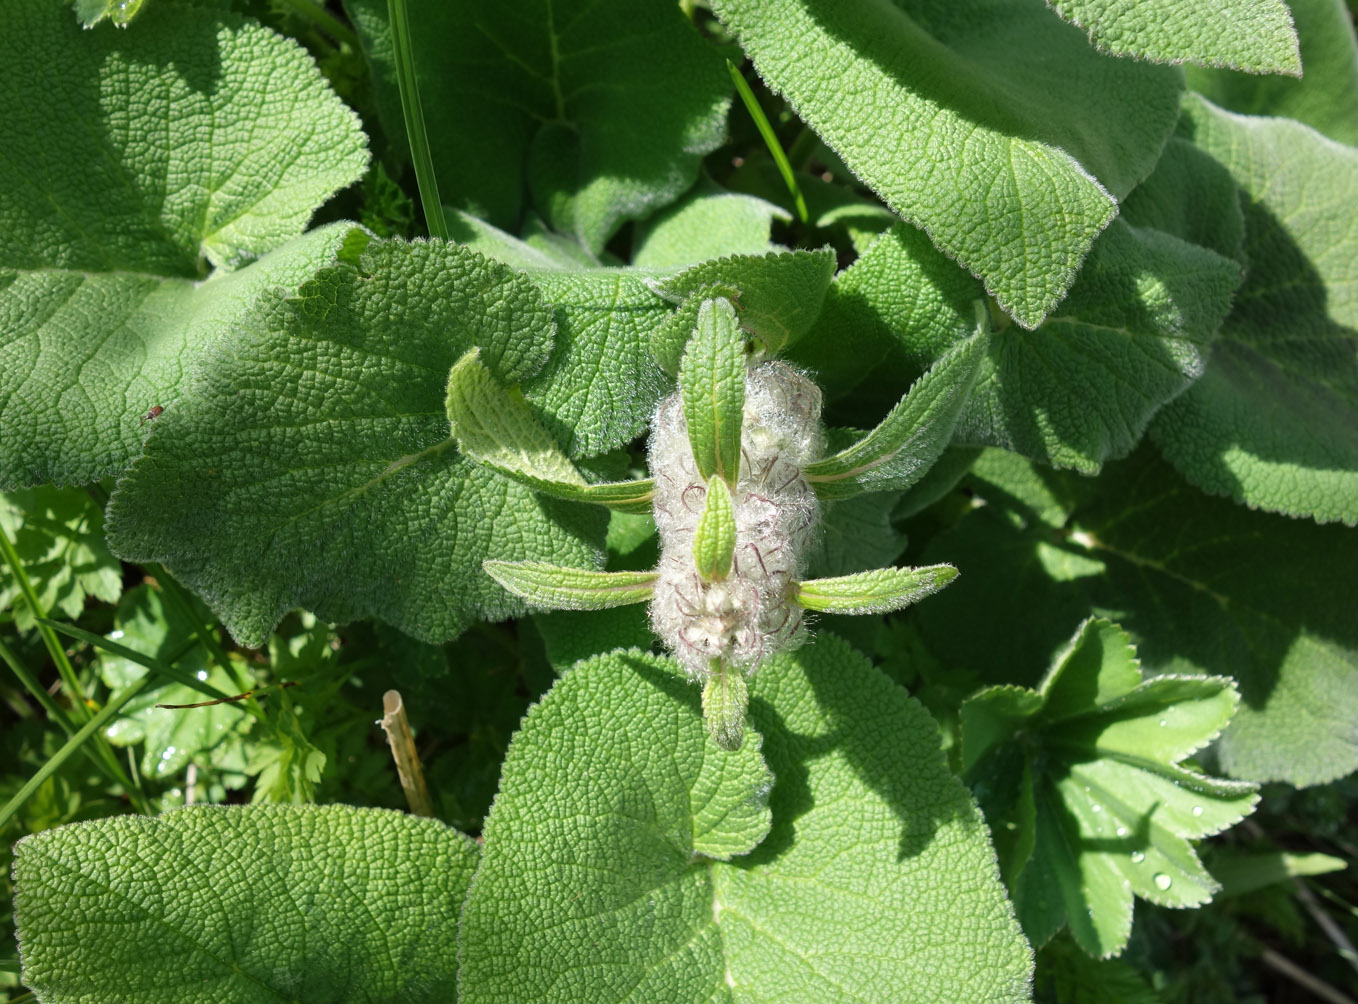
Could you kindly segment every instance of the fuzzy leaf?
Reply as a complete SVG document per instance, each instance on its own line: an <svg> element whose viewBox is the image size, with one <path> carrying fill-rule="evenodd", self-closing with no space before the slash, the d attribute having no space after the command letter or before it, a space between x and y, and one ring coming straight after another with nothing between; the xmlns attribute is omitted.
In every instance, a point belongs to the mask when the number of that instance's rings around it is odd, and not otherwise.
<svg viewBox="0 0 1358 1004"><path fill-rule="evenodd" d="M988 450L973 469L971 487L989 503L970 512L953 531L942 533L922 552L922 561L952 561L965 572L959 582L913 614L932 651L946 663L992 680L1036 682L1075 622L1091 614L1119 619L1133 636L1146 669L1152 673L1228 675L1236 680L1243 703L1218 745L1221 764L1232 776L1309 786L1358 770L1358 625L1351 613L1358 592L1358 541L1350 530L1256 512L1195 490L1150 451L1110 467L1097 481L1034 467L1011 455ZM999 678L995 651L1006 652ZM973 567L987 569L985 576L965 574Z"/></svg>
<svg viewBox="0 0 1358 1004"><path fill-rule="evenodd" d="M746 347L731 303L724 299L704 300L699 310L694 333L680 365L679 380L688 434L698 472L704 478L719 477L734 486L739 478L741 455L741 434L744 417L746 363Z"/></svg>
<svg viewBox="0 0 1358 1004"><path fill-rule="evenodd" d="M943 588L957 577L958 571L952 566L940 565L924 568L891 568L871 570L845 576L804 581L797 584L795 601L804 608L823 612L860 615L889 613L913 604Z"/></svg>
<svg viewBox="0 0 1358 1004"><path fill-rule="evenodd" d="M456 994L457 957L450 935L479 854L475 842L438 822L387 810L314 806L188 807L153 819L124 816L60 827L21 840L15 849L15 912L22 946L23 982L49 1004L99 1001L104 1004L156 1001L160 1004L274 1004L281 999L306 1004L347 1000L399 1000L413 1004L443 1004Z"/></svg>
<svg viewBox="0 0 1358 1004"><path fill-rule="evenodd" d="M156 2L139 19L135 31L82 30L64 4L41 0L8 2L0 53L7 80L0 120L6 155L0 162L0 228L6 235L0 267L203 278L202 261L233 268L300 236L316 207L333 192L359 178L368 160L356 115L336 97L302 47L247 18L199 5Z"/></svg>
<svg viewBox="0 0 1358 1004"><path fill-rule="evenodd" d="M1186 101L1184 129L1198 146L1223 163L1241 189L1245 213L1245 251L1249 261L1248 274L1202 378L1158 415L1151 433L1168 459L1192 482L1210 493L1227 495L1250 506L1322 521L1358 522L1358 258L1358 231L1347 225L1358 197L1358 150L1332 142L1299 123L1233 115L1195 97Z"/></svg>
<svg viewBox="0 0 1358 1004"><path fill-rule="evenodd" d="M1087 620L1034 694L1011 687L990 688L968 699L961 708L962 757L966 775L993 829L1031 828L1031 859L1014 861L1008 878L1026 934L1039 946L1066 923L1085 952L1100 958L1120 953L1130 932L1133 895L1169 906L1201 906L1219 887L1200 863L1188 841L1221 831L1249 813L1257 800L1254 784L1216 780L1179 765L1181 760L1219 735L1240 700L1230 680L1218 677L1161 677L1143 682L1128 635L1109 621ZM1031 816L1018 795L1031 787L1036 813Z"/></svg>
<svg viewBox="0 0 1358 1004"><path fill-rule="evenodd" d="M437 0L410 0L410 18L420 28L413 38L414 60L429 129L440 191L446 201L516 233L526 196L553 228L597 253L624 222L645 216L679 196L696 178L701 157L722 143L732 87L721 60L674 5L638 7L626 0L558 0L508 6L488 0L450 4ZM388 136L404 135L384 0L345 0L372 59L379 106Z"/></svg>
<svg viewBox="0 0 1358 1004"><path fill-rule="evenodd" d="M456 453L444 409L448 372L472 345L497 380L518 383L540 366L551 346L552 322L547 307L526 279L467 250L435 242L373 242L359 263L322 269L292 297L266 296L232 335L204 354L179 406L155 420L146 453L119 483L110 504L110 544L127 560L162 561L204 597L238 639L258 644L287 609L305 605L329 621L375 616L427 641L447 640L476 619L503 617L523 610L481 573L483 559L544 560L582 567L597 562L605 514L545 499Z"/></svg>
<svg viewBox="0 0 1358 1004"><path fill-rule="evenodd" d="M692 549L698 574L703 581L724 580L731 570L737 536L733 504L730 491L721 477L708 480L703 506L693 538Z"/></svg>
<svg viewBox="0 0 1358 1004"><path fill-rule="evenodd" d="M1117 215L1117 201L1149 173L1176 118L1182 76L1177 70L1098 55L1075 26L1060 22L1042 3L992 0L962 5L909 0L872 4L795 0L715 0L713 10L736 35L768 86L785 95L802 119L898 214L928 232L939 249L971 271L1023 327L1034 328L1065 294L1094 238Z"/></svg>
<svg viewBox="0 0 1358 1004"><path fill-rule="evenodd" d="M904 491L920 479L949 444L956 424L966 405L988 346L988 336L981 332L947 352L908 392L876 428L848 448L803 468L805 476L819 497L826 499L846 498L867 491Z"/></svg>
<svg viewBox="0 0 1358 1004"><path fill-rule="evenodd" d="M1300 77L1302 64L1288 6L1281 0L1151 0L1130 4L1122 0L1048 0L1050 6L1066 19L1085 29L1096 46L1111 53L1170 63L1193 63L1208 66L1229 67L1254 73L1286 73Z"/></svg>
<svg viewBox="0 0 1358 1004"><path fill-rule="evenodd" d="M1295 119L1340 142L1358 146L1358 42L1349 8L1343 0L1287 0L1299 39L1303 73L1301 77L1264 76L1230 71L1187 67L1188 86L1222 107L1243 114Z"/></svg>
<svg viewBox="0 0 1358 1004"><path fill-rule="evenodd" d="M705 726L716 745L729 752L738 751L743 745L745 737L745 720L748 707L748 686L744 673L739 669L723 665L716 669L705 684L702 695L702 712Z"/></svg>
<svg viewBox="0 0 1358 1004"><path fill-rule="evenodd" d="M815 321L835 268L835 256L829 248L814 251L773 252L763 255L737 255L701 263L653 284L654 292L684 307L652 335L652 348L656 359L667 372L677 373L686 343L692 335L698 311L704 299L724 297L732 301L738 310L741 327L762 342L765 353L771 356L800 339Z"/></svg>
<svg viewBox="0 0 1358 1004"><path fill-rule="evenodd" d="M737 753L722 752L710 742L701 722L698 695L672 661L631 652L599 657L569 670L527 718L506 759L501 790L486 825L484 855L462 917L460 999L465 1004L574 1000L755 1001L1026 1001L1031 959L1003 896L984 826L965 792L944 766L935 725L924 710L840 640L823 634L814 645L770 660L750 682L750 714L765 743L747 741Z"/></svg>
<svg viewBox="0 0 1358 1004"><path fill-rule="evenodd" d="M508 591L524 599L530 607L575 610L600 610L649 601L654 590L656 573L627 571L607 572L565 567L541 562L512 562L488 560L482 564L485 572Z"/></svg>

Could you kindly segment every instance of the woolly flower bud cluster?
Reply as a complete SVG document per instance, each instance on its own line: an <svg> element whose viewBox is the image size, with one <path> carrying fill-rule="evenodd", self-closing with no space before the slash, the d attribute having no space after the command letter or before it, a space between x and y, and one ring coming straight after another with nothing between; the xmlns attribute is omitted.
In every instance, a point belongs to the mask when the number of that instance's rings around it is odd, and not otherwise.
<svg viewBox="0 0 1358 1004"><path fill-rule="evenodd" d="M731 570L724 580L704 581L697 571L692 545L707 491L691 449L681 396L676 392L661 403L652 427L648 464L656 485L653 507L661 548L657 582L650 609L653 628L691 677L706 679L716 659L750 673L768 656L798 644L803 637L802 609L793 598L821 517L818 501L801 469L822 453L820 392L813 382L776 360L747 369L739 477L732 498L737 536Z"/></svg>

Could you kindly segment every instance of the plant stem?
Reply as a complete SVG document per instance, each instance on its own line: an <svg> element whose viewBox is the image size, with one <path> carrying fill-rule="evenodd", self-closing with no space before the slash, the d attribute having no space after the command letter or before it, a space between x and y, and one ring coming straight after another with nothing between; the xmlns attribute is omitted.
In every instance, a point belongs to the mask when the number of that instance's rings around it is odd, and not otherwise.
<svg viewBox="0 0 1358 1004"><path fill-rule="evenodd" d="M422 206L430 235L447 241L451 238L444 216L425 125L414 62L406 0L388 0L388 10L398 82L405 125Z"/></svg>
<svg viewBox="0 0 1358 1004"><path fill-rule="evenodd" d="M150 673L113 694L103 708L96 714L51 757L0 811L0 830L23 805L83 744L87 740L93 736L117 714L125 704L145 687L153 679Z"/></svg>
<svg viewBox="0 0 1358 1004"><path fill-rule="evenodd" d="M728 71L745 106L751 115L793 199L798 220L804 224L810 223L806 204L797 182L791 165L777 138L772 126L749 85L734 63L727 59Z"/></svg>
<svg viewBox="0 0 1358 1004"><path fill-rule="evenodd" d="M297 14L310 22L341 45L347 46L356 52L360 51L360 41L356 33L338 18L313 0L282 0Z"/></svg>
<svg viewBox="0 0 1358 1004"><path fill-rule="evenodd" d="M383 696L384 715L380 723L386 734L397 767L399 779L413 815L433 817L433 811L418 755L400 693L395 690L388 690Z"/></svg>

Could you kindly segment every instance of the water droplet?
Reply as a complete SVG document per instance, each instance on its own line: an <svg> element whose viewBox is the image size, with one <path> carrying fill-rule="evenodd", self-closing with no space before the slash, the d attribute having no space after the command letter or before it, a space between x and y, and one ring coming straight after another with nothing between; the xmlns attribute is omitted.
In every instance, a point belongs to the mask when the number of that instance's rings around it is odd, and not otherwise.
<svg viewBox="0 0 1358 1004"><path fill-rule="evenodd" d="M1172 880L1169 875L1162 873L1158 873L1153 876L1153 881L1157 888L1163 891L1168 890L1172 884Z"/></svg>
<svg viewBox="0 0 1358 1004"><path fill-rule="evenodd" d="M1097 803L1092 803L1091 808L1093 812L1097 813L1102 812L1102 806Z"/></svg>
<svg viewBox="0 0 1358 1004"><path fill-rule="evenodd" d="M1145 861L1145 854L1140 851L1136 851L1131 854L1131 859L1133 863L1141 863Z"/></svg>
<svg viewBox="0 0 1358 1004"><path fill-rule="evenodd" d="M209 674L206 670L200 670L195 674L197 679L201 681L207 681Z"/></svg>
<svg viewBox="0 0 1358 1004"><path fill-rule="evenodd" d="M177 748L173 745L168 747L161 753L161 758L164 762L170 760L177 752Z"/></svg>
<svg viewBox="0 0 1358 1004"><path fill-rule="evenodd" d="M1192 815L1196 817L1202 816L1204 811L1203 807L1196 805L1192 807Z"/></svg>
<svg viewBox="0 0 1358 1004"><path fill-rule="evenodd" d="M124 637L124 632L120 629L116 629L108 634L108 638L112 640L118 640Z"/></svg>
<svg viewBox="0 0 1358 1004"><path fill-rule="evenodd" d="M1126 826L1119 825L1116 829L1116 835L1119 837L1124 837L1128 835L1129 831Z"/></svg>
<svg viewBox="0 0 1358 1004"><path fill-rule="evenodd" d="M1168 723L1166 719L1160 719L1158 724L1161 728L1166 727Z"/></svg>

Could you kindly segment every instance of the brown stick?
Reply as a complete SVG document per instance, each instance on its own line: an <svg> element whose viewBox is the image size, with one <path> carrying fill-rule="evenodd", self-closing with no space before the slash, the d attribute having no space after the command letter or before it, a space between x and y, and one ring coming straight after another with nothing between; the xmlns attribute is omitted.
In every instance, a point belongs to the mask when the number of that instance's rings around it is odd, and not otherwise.
<svg viewBox="0 0 1358 1004"><path fill-rule="evenodd" d="M412 814L419 816L433 817L433 810L401 696L397 690L389 690L383 696L384 715L380 723L387 735L402 787Z"/></svg>

